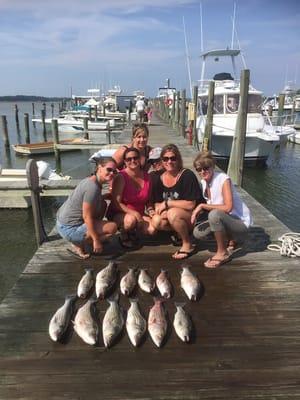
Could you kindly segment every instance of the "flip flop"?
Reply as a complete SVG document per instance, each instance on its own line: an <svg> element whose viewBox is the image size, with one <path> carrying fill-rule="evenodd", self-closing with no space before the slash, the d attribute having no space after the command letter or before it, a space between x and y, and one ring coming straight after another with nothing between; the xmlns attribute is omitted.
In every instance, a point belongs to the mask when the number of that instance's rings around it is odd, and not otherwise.
<svg viewBox="0 0 300 400"><path fill-rule="evenodd" d="M174 259L181 260L186 259L190 257L196 253L196 249L195 248L193 249L192 250L188 252L188 251L179 250L175 252L172 256ZM175 255L183 255L183 257L178 258L173 256L177 256Z"/></svg>
<svg viewBox="0 0 300 400"><path fill-rule="evenodd" d="M216 268L217 268L226 263L232 260L232 258L229 254L226 258L222 259L216 259L212 257L211 257L205 262L204 263L204 267L213 269ZM212 261L213 265L209 265Z"/></svg>
<svg viewBox="0 0 300 400"><path fill-rule="evenodd" d="M120 236L119 238L119 242L122 248L123 247L125 249L132 249L134 246L134 244L131 239L127 238L129 239L124 239L122 240Z"/></svg>
<svg viewBox="0 0 300 400"><path fill-rule="evenodd" d="M91 256L88 252L86 255L86 257L82 256L81 256L75 251L69 248L67 248L67 251L71 254L77 258L81 260L86 260L90 258Z"/></svg>

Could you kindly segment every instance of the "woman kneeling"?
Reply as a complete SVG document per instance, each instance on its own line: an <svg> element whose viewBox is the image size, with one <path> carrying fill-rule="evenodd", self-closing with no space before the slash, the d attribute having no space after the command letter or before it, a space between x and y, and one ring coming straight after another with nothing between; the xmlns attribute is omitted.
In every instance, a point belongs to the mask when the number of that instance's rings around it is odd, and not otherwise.
<svg viewBox="0 0 300 400"><path fill-rule="evenodd" d="M90 257L90 253L86 252L86 245L92 245L93 253L101 253L103 249L102 243L113 234L116 233L117 227L115 223L102 220L106 210L106 203L102 196L102 184L111 182L116 172L116 162L112 159L105 160L98 160L95 172L95 174L82 180L70 195L64 204L58 209L56 226L58 233L65 239L72 243L72 249L67 249L81 259L86 259Z"/></svg>

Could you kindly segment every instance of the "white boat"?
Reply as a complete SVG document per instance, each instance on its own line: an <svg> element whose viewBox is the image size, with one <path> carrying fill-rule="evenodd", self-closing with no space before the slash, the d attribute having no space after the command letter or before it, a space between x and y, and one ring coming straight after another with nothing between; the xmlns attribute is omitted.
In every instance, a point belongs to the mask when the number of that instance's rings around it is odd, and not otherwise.
<svg viewBox="0 0 300 400"><path fill-rule="evenodd" d="M23 155L29 155L44 154L53 153L54 151L54 142L50 141L48 142L41 142L26 144L18 144L12 145L13 150L18 154ZM86 139L81 138L77 138L75 139L70 139L62 140L61 139L60 144L75 144L79 145L85 143L90 143L90 141ZM60 151L68 151L81 150L80 147L77 149L60 149Z"/></svg>
<svg viewBox="0 0 300 400"><path fill-rule="evenodd" d="M226 159L230 157L231 147L236 125L240 93L240 83L236 75L235 60L240 54L240 49L225 49L208 51L202 54L202 68L201 77L198 94L199 98L199 111L197 119L197 127L198 139L201 144L206 122L206 113L207 109L209 80L204 80L206 61L209 57L217 61L225 56L231 59L234 78L229 73L222 73L214 75L215 87L213 124L211 149L216 158ZM285 127L279 128L272 125L270 120L262 114L261 106L262 102L262 92L258 91L251 85L249 85L247 122L245 153L245 161L262 162L264 163L277 145L282 141L286 141L289 134L293 132L291 128L285 129Z"/></svg>
<svg viewBox="0 0 300 400"><path fill-rule="evenodd" d="M291 142L296 144L300 144L300 132L295 131L295 133L291 134L288 139L290 143Z"/></svg>
<svg viewBox="0 0 300 400"><path fill-rule="evenodd" d="M56 118L57 120L59 130L63 130L83 131L84 127L83 115L81 114L75 115L69 114L65 114ZM109 127L114 125L115 122L113 120L105 118L97 118L97 121L88 121L88 129L93 131L102 130L108 130ZM32 118L32 122L38 123L42 123L42 118ZM52 118L46 118L45 121L46 124L52 124Z"/></svg>

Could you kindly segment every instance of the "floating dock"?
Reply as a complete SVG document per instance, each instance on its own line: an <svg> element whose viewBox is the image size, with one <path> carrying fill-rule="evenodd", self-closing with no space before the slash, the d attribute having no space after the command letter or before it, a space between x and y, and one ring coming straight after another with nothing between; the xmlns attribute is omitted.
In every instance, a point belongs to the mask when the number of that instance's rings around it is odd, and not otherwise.
<svg viewBox="0 0 300 400"><path fill-rule="evenodd" d="M180 288L180 261L172 259L171 255L177 250L165 237L143 241L143 246L133 251L125 252L119 245L116 237L106 247L102 256L95 256L85 261L78 260L66 251L67 243L54 234L36 252L14 286L0 305L0 398L6 400L65 399L69 400L98 398L115 400L132 399L232 399L239 400L244 399L283 400L300 398L299 370L300 364L300 319L299 308L300 278L299 259L283 257L266 249L268 244L289 230L269 212L242 190L242 195L252 212L254 219L247 241L240 252L236 253L232 261L215 270L203 268L203 263L209 256L214 242L203 242L195 255L186 260L203 284L204 291L198 302L190 302ZM125 331L111 349L105 349L101 333L98 346L92 347L87 345L70 329L64 343L53 343L48 336L48 324L52 315L63 302L65 295L75 293L85 266L93 266L96 272L106 266L111 255L117 257L121 277L126 273L128 267L147 267L151 276L157 276L161 268L168 269L174 289L174 296L165 303L169 327L164 346L158 350L147 333L144 341L139 348L133 348ZM155 145L172 142L180 147L186 167L190 167L196 151L163 122L153 119L154 125L150 127L150 145ZM182 343L176 335L172 325L175 309L174 302L185 302L194 326L192 342L188 344ZM148 317L149 309L153 301L152 296L137 290L136 294L144 316ZM104 300L96 302L101 324L108 303ZM129 306L128 299L121 294L121 304L126 311ZM77 300L76 308L84 302Z"/></svg>

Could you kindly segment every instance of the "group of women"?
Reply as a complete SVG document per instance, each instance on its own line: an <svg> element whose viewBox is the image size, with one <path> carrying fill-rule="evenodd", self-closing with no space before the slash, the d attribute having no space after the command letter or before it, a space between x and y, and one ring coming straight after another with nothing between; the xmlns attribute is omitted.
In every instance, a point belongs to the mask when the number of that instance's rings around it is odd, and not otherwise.
<svg viewBox="0 0 300 400"><path fill-rule="evenodd" d="M251 223L251 216L248 208L242 201L226 173L215 171L215 161L210 153L200 153L194 161L194 167L201 179L201 184L192 170L184 168L180 152L176 145L169 144L160 149L153 149L148 145L149 133L147 125L142 123L133 126L131 143L120 147L110 159L98 160L94 176L83 179L59 210L57 216L57 230L60 235L72 243L71 252L83 259L90 257L89 245L94 253L101 253L103 242L119 230L120 244L125 248L131 248L135 246L141 234L153 235L159 231L170 231L177 240L180 248L171 255L175 259L182 260L195 253L194 239L203 239L209 233L214 234L217 245L217 252L203 264L209 268L215 268L230 260L232 251L245 234ZM103 196L101 192L102 184L106 182L110 184L111 189L109 193Z"/></svg>

